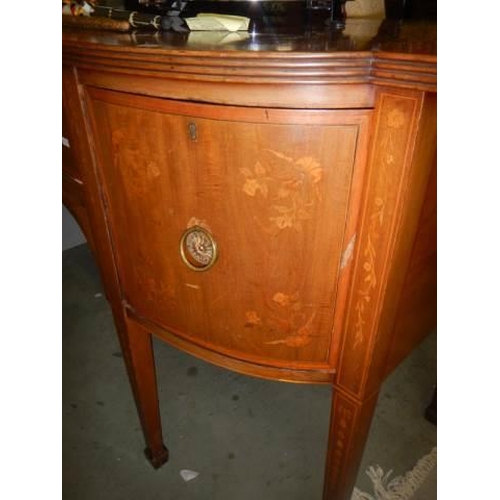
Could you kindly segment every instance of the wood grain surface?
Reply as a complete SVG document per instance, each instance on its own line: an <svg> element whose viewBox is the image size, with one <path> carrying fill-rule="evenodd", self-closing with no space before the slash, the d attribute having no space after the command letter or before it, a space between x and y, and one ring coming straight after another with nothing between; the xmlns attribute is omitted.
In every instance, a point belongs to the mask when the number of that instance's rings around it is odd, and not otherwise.
<svg viewBox="0 0 500 500"><path fill-rule="evenodd" d="M124 299L141 316L207 349L224 353L234 358L300 369L328 367L338 278L360 126L368 112L325 112L242 109L161 101L90 89L88 93L92 111L95 143ZM194 224L206 228L217 243L220 255L214 266L206 272L195 273L181 261L179 242L184 232ZM191 137L190 127L196 127L196 138Z"/></svg>

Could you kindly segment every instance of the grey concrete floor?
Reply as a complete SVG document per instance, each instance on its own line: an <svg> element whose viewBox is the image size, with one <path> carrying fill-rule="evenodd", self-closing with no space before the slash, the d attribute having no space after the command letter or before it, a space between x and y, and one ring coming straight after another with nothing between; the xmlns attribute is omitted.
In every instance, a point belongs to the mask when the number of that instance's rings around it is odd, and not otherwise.
<svg viewBox="0 0 500 500"><path fill-rule="evenodd" d="M86 244L63 252L63 451L63 498L70 500L137 500L256 500L316 500L321 498L331 393L330 387L280 383L239 375L199 360L159 341L154 341L165 442L170 452L170 461L158 470L153 470L143 455L144 442L114 328L109 306L103 294L98 272ZM380 465L386 472L392 469L395 475L403 474L436 445L436 427L425 420L423 414L436 381L436 336L432 335L387 379L380 397L357 482L359 489L373 494L373 488L364 471L370 465ZM414 500L434 500L436 496L436 477L433 473L415 495ZM197 479L185 483L179 473L182 468L199 472Z"/></svg>

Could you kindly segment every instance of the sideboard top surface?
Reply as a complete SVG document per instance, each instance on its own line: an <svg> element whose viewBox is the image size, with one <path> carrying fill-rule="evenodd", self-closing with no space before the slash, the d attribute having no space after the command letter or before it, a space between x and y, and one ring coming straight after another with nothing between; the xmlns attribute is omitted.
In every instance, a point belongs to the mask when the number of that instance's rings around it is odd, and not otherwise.
<svg viewBox="0 0 500 500"><path fill-rule="evenodd" d="M367 52L389 52L403 56L412 56L432 60L436 57L437 37L437 23L425 21L399 21L375 19L348 19L345 30L341 31L332 30L323 25L310 26L302 29L292 28L255 33L239 32L235 33L223 32L192 32L182 33L171 31L137 31L122 33L100 30L90 30L63 28L63 45L70 46L102 45L111 48L133 48L141 52L147 52L153 50L157 53L182 50L191 52L202 51L214 51L222 53L235 52L244 53L250 57L262 57L264 53L298 53L331 54L338 53L343 55Z"/></svg>

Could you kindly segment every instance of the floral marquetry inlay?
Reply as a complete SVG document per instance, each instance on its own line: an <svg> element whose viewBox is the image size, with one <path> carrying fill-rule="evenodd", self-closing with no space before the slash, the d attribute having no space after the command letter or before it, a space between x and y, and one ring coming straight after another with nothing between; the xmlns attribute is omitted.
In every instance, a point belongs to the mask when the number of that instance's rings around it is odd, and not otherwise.
<svg viewBox="0 0 500 500"><path fill-rule="evenodd" d="M245 315L246 319L245 326L259 326L263 323L256 311L247 311Z"/></svg>
<svg viewBox="0 0 500 500"><path fill-rule="evenodd" d="M306 305L302 303L299 297L299 293L289 294L278 292L273 295L271 303L272 312L266 318L265 323L256 311L247 311L245 317L245 326L250 327L258 327L265 326L272 331L277 331L281 334L281 338L264 342L268 345L285 345L289 347L302 347L309 344L314 337L312 328L312 324L316 316L316 311L310 311L310 305Z"/></svg>
<svg viewBox="0 0 500 500"><path fill-rule="evenodd" d="M363 286L358 292L358 300L355 306L356 315L354 348L357 348L363 340L363 329L366 322L364 318L366 305L370 302L372 291L376 287L377 281L377 275L375 266L376 252L376 244L380 236L380 227L382 226L384 218L384 200L376 197L374 210L370 217L370 225L366 245L363 251Z"/></svg>
<svg viewBox="0 0 500 500"><path fill-rule="evenodd" d="M381 90L375 115L376 133L371 142L376 145L370 153L364 185L365 193L360 223L357 233L359 245L354 258L355 264L351 297L348 308L345 330L345 339L342 348L338 372L338 384L351 393L360 396L366 389L370 356L383 356L390 330L383 308L392 300L395 287L393 276L390 272L398 255L404 232L403 222L404 210L408 201L407 195L411 180L413 163L411 155L416 122L421 102L419 98Z"/></svg>
<svg viewBox="0 0 500 500"><path fill-rule="evenodd" d="M342 473L342 469L346 453L349 447L350 434L354 417L354 411L350 403L345 402L341 397L337 397L335 401L335 412L333 417L333 421L335 426L335 433L336 439L335 444L335 448L331 456L330 473L332 482L338 482Z"/></svg>
<svg viewBox="0 0 500 500"><path fill-rule="evenodd" d="M405 123L405 114L398 108L394 108L388 113L387 118L387 126L390 128L400 129Z"/></svg>
<svg viewBox="0 0 500 500"><path fill-rule="evenodd" d="M321 198L319 184L322 178L323 169L317 160L311 156L304 156L297 159L292 158L280 152L265 148L261 153L253 168L241 168L240 172L246 178L242 188L243 192L250 197L260 197L266 201L268 209L268 222L264 225L280 229L292 228L300 232L303 228L303 222L312 218L312 211L316 204Z"/></svg>
<svg viewBox="0 0 500 500"><path fill-rule="evenodd" d="M373 299L373 294L377 286L379 279L376 261L382 227L384 220L386 200L379 194L373 200L368 219L368 230L364 246L362 250L362 280L357 292L357 298L354 308L355 315L354 326L354 341L352 346L355 350L364 342L367 311ZM386 114L383 119L385 132L381 140L381 161L378 176L379 193L387 192L388 188L389 169L397 168L397 163L402 160L400 136L407 121L404 107L396 103Z"/></svg>

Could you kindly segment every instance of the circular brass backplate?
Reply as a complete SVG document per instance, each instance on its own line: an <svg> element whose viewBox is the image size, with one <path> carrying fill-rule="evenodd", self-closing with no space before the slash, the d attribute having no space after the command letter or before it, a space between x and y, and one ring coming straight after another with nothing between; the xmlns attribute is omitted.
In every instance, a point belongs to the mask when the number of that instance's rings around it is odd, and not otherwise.
<svg viewBox="0 0 500 500"><path fill-rule="evenodd" d="M211 234L205 229L199 226L193 226L184 232L180 241L180 253L182 260L186 266L195 271L205 271L211 268L214 264L217 258L217 245Z"/></svg>

